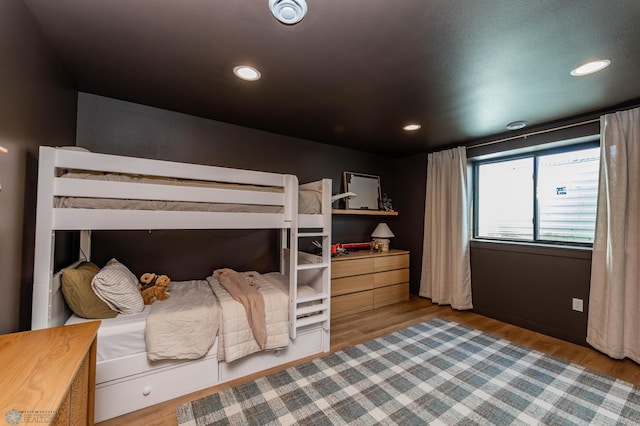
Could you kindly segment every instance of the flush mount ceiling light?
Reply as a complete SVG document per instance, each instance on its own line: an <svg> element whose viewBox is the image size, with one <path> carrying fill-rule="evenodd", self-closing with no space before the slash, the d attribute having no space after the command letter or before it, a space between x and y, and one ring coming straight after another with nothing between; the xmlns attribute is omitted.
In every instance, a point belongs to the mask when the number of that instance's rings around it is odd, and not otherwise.
<svg viewBox="0 0 640 426"><path fill-rule="evenodd" d="M298 23L303 19L307 11L307 5L305 0L269 0L269 7L274 17L284 24L291 25Z"/></svg>
<svg viewBox="0 0 640 426"><path fill-rule="evenodd" d="M527 121L515 121L506 125L506 128L509 130L516 130L524 128L528 123Z"/></svg>
<svg viewBox="0 0 640 426"><path fill-rule="evenodd" d="M421 128L421 125L412 123L413 124L408 124L404 126L403 125L403 130L408 131L415 131Z"/></svg>
<svg viewBox="0 0 640 426"><path fill-rule="evenodd" d="M602 60L597 60L586 63L572 70L570 73L573 76L582 76L591 74L602 70L610 65L610 60L606 59L600 59Z"/></svg>
<svg viewBox="0 0 640 426"><path fill-rule="evenodd" d="M241 65L243 66L237 66L233 68L233 73L239 78L249 81L255 81L261 78L261 74L256 68L249 66Z"/></svg>

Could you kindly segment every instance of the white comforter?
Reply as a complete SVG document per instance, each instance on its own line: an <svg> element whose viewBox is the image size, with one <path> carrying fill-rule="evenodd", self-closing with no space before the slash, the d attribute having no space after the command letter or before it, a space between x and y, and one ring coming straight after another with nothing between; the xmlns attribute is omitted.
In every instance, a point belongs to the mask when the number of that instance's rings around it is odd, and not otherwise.
<svg viewBox="0 0 640 426"><path fill-rule="evenodd" d="M153 303L146 323L145 334L145 340L147 348L148 359L152 360L169 359L195 359L204 356L214 344L219 325L219 310L217 301L207 281L201 280L172 282L169 289L171 295L169 299Z"/></svg>
<svg viewBox="0 0 640 426"><path fill-rule="evenodd" d="M234 300L231 296L214 277L210 275L207 279L220 304L220 327L218 337L218 360L230 362L252 353L260 351L260 348L255 340L247 319L245 310L242 304ZM274 282L275 278L268 274L259 275L257 283L260 291L263 295L265 304L265 317L267 337L265 349L275 349L285 347L289 344L288 323L288 295L279 288Z"/></svg>

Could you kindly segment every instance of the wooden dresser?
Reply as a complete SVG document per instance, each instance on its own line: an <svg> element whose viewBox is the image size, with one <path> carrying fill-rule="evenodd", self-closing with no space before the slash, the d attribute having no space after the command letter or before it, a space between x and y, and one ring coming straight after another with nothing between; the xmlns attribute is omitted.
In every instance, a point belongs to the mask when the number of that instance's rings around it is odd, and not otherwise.
<svg viewBox="0 0 640 426"><path fill-rule="evenodd" d="M336 318L373 309L409 299L409 252L402 250L391 250L383 253L371 253L367 251L354 252L332 258L331 279L331 317Z"/></svg>
<svg viewBox="0 0 640 426"><path fill-rule="evenodd" d="M0 336L0 363L2 371L0 375L0 415L9 424L94 425L94 405L96 350L96 336L100 321L4 335Z"/></svg>

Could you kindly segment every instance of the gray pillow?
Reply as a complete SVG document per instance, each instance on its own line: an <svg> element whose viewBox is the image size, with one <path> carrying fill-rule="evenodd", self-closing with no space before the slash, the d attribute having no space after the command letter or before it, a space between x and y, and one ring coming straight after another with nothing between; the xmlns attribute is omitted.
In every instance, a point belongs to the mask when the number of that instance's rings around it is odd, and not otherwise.
<svg viewBox="0 0 640 426"><path fill-rule="evenodd" d="M96 295L108 305L112 309L123 314L129 314L142 312L144 308L144 304L143 299L137 287L139 281L128 268L115 259L111 259L95 276L92 281L91 285Z"/></svg>

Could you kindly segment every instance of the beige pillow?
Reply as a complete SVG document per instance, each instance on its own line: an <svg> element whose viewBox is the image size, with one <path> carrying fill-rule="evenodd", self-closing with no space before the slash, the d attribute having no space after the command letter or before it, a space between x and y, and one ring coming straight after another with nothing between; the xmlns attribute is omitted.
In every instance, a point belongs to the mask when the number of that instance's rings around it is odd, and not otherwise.
<svg viewBox="0 0 640 426"><path fill-rule="evenodd" d="M109 308L107 304L97 297L91 286L91 282L93 278L99 270L98 266L90 262L82 262L75 268L62 269L61 284L62 292L68 305L75 314L81 317L91 319L101 319L112 318L116 316L117 312Z"/></svg>
<svg viewBox="0 0 640 426"><path fill-rule="evenodd" d="M138 279L129 270L126 266L119 262L115 259L111 259L93 278L91 285L95 294L107 304L112 309L123 314L129 314L142 312L144 308L144 303L140 292L137 287L138 283Z"/></svg>

